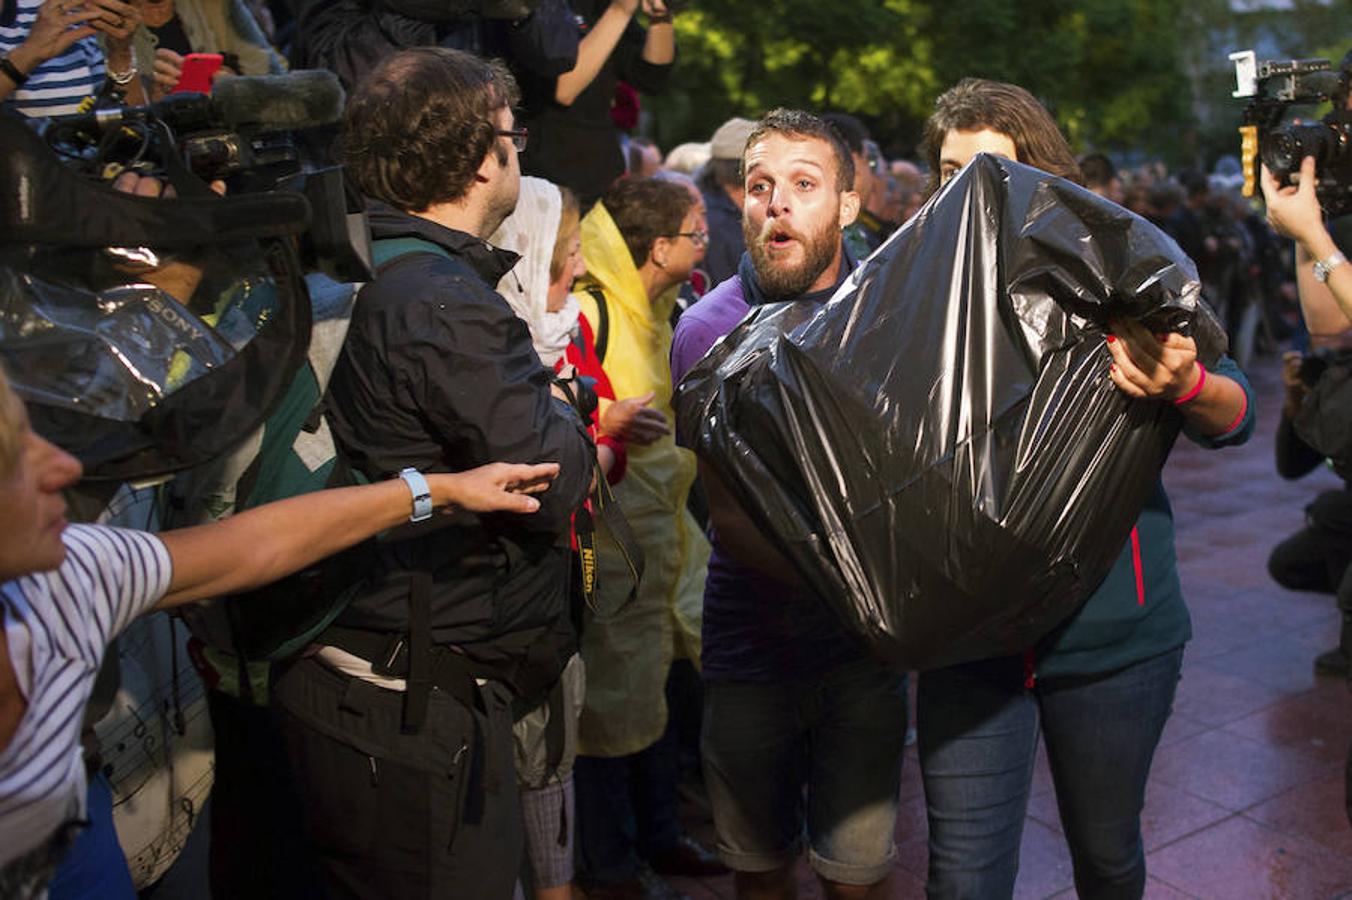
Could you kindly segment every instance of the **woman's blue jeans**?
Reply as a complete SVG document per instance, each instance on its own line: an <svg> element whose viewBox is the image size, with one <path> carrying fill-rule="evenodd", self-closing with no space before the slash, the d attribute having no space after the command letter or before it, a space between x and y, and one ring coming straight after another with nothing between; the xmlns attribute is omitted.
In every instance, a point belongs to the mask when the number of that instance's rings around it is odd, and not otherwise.
<svg viewBox="0 0 1352 900"><path fill-rule="evenodd" d="M1182 647L1111 673L1092 677L1063 677L1040 680L1031 691L1024 688L1023 660L1018 656L989 660L922 673L918 688L919 758L928 806L929 834L928 896L932 898L1001 898L1013 894L1040 725L1045 738L1062 824L1072 857L1077 892L1081 898L1140 898L1147 879L1139 821L1152 757L1171 708L1181 668Z"/></svg>

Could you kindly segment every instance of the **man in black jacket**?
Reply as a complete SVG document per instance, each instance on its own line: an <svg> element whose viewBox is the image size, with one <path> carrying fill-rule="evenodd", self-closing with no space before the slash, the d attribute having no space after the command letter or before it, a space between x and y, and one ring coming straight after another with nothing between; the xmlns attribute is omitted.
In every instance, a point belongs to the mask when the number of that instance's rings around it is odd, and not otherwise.
<svg viewBox="0 0 1352 900"><path fill-rule="evenodd" d="M461 470L487 460L560 462L561 472L533 516L423 516L416 502L411 523L386 535L364 580L350 588L352 601L321 638L318 652L288 667L274 683L274 702L306 809L310 838L327 895L347 897L509 897L518 870L522 833L510 745L511 702L547 688L577 646L568 613L570 519L590 485L595 453L579 416L561 399L534 351L526 328L492 287L517 259L484 241L514 208L519 185L518 154L526 134L514 126L515 85L504 67L452 49L420 48L397 53L372 71L349 101L345 124L344 159L370 204L378 274L361 292L331 385L330 419L338 444L355 470L372 479L404 476L417 494L418 472Z"/></svg>

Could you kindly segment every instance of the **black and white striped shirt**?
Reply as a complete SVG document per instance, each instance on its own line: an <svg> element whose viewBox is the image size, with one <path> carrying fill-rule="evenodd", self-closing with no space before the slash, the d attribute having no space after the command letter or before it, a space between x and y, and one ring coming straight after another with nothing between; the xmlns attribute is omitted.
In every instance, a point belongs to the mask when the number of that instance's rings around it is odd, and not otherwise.
<svg viewBox="0 0 1352 900"><path fill-rule="evenodd" d="M64 52L38 66L8 99L8 103L24 115L53 117L73 114L81 111L80 107L85 98L95 95L102 85L106 70L104 55L97 38L91 35L76 42ZM23 43L28 36L43 0L18 0L17 14L12 22L0 22L0 54L8 53Z"/></svg>
<svg viewBox="0 0 1352 900"><path fill-rule="evenodd" d="M83 817L86 783L80 740L83 712L109 641L168 591L172 565L165 544L149 533L89 525L70 525L65 531L66 560L56 570L28 575L0 585L8 650L27 706L14 737L0 755L0 867L44 844L72 814Z"/></svg>

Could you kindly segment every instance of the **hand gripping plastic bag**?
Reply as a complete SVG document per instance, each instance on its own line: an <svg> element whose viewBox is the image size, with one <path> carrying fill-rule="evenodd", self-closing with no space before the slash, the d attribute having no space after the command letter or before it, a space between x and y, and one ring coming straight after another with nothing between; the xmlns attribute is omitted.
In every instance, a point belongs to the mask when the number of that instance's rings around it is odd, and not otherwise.
<svg viewBox="0 0 1352 900"><path fill-rule="evenodd" d="M1168 402L1132 400L1111 383L1105 337L1109 317L1139 320L1153 331L1180 330L1193 335L1204 363L1224 353L1225 334L1200 300L1195 267L1172 240L1148 222L1076 185L1015 162L983 155L976 158L818 308L787 302L758 307L682 380L676 402L680 429L806 582L875 652L898 666L923 669L1021 651L1074 611L1104 577L1123 546L1181 426L1181 414Z"/></svg>

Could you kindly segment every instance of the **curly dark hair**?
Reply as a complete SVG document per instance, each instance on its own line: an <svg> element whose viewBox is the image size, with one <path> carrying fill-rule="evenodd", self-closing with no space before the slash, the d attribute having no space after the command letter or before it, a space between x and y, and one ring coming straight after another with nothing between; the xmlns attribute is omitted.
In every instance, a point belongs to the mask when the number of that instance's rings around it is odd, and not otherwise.
<svg viewBox="0 0 1352 900"><path fill-rule="evenodd" d="M422 212L434 204L458 200L466 194L488 152L495 149L504 163L507 150L497 138L495 116L499 109L514 106L520 98L515 81L503 64L457 50L435 47L418 47L397 52L372 70L355 89L346 106L341 158L362 193L406 212Z"/></svg>
<svg viewBox="0 0 1352 900"><path fill-rule="evenodd" d="M989 130L1008 136L1015 143L1017 161L1083 185L1082 175L1065 139L1049 112L1030 92L1016 85L977 78L965 78L935 100L935 111L925 122L922 143L929 170L927 193L933 193L939 187L941 146L947 133L954 130L967 132Z"/></svg>
<svg viewBox="0 0 1352 900"><path fill-rule="evenodd" d="M682 223L696 202L690 191L680 183L652 178L618 180L600 200L624 239L636 267L641 267L647 259L656 240L660 237L670 237L680 232Z"/></svg>
<svg viewBox="0 0 1352 900"><path fill-rule="evenodd" d="M852 155L841 134L837 129L821 118L806 111L783 108L778 108L768 112L759 120L747 140L745 153L773 133L796 139L813 138L825 141L831 148L836 161L836 189L841 192L853 190L855 169Z"/></svg>

